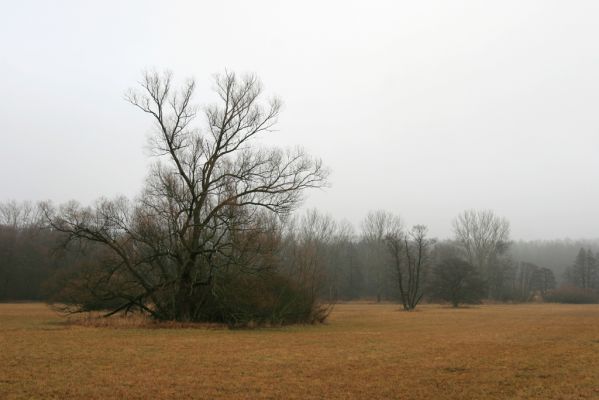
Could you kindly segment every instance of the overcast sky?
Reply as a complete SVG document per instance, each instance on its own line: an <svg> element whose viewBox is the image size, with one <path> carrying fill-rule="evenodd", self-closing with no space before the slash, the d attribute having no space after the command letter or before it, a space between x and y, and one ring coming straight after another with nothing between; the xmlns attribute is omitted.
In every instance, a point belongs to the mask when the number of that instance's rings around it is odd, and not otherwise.
<svg viewBox="0 0 599 400"><path fill-rule="evenodd" d="M122 194L132 197L139 193L149 160L144 149L152 122L122 99L126 89L135 85L143 68L171 69L178 78L195 77L199 83L198 103L209 101L212 74L226 69L258 73L268 92L280 96L285 105L277 132L268 141L279 146L301 145L332 168L331 188L310 193L305 207L315 207L356 225L370 209L386 209L400 214L408 224L426 223L435 237L451 236L451 222L457 213L468 208L492 209L511 220L513 238L533 239L599 237L599 2L595 1L274 1L21 1L4 2L0 14L0 200L79 200L88 204L98 197Z"/></svg>

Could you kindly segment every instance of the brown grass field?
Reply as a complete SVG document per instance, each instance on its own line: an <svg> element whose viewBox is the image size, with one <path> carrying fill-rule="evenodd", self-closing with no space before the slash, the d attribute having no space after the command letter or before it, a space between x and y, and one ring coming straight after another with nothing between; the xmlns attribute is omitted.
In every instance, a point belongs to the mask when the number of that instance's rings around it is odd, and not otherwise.
<svg viewBox="0 0 599 400"><path fill-rule="evenodd" d="M327 324L319 326L299 326L273 329L239 330L186 328L154 329L119 324L103 327L65 323L65 318L41 304L0 304L0 399L213 399L217 398L326 399L599 399L599 305L492 305L458 309L429 305L412 313L400 312L395 304L337 304Z"/></svg>

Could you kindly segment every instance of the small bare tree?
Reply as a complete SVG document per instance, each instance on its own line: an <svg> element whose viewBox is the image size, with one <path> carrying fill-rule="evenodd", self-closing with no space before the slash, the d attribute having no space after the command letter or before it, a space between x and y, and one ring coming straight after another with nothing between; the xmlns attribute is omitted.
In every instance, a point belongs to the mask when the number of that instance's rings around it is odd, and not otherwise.
<svg viewBox="0 0 599 400"><path fill-rule="evenodd" d="M366 271L368 274L367 280L374 281L375 286L377 302L381 302L385 280L385 272L389 263L386 258L385 243L387 236L401 230L403 225L400 217L383 210L376 210L378 211L369 212L362 223L362 232L363 238L367 245L368 268Z"/></svg>
<svg viewBox="0 0 599 400"><path fill-rule="evenodd" d="M424 289L423 281L429 265L430 260L431 248L434 242L432 239L427 238L427 228L422 225L415 225L407 234L403 232L399 226L386 235L386 240L387 246L393 260L394 271L396 275L400 296L404 310L409 311L414 310L422 298L424 293Z"/></svg>
<svg viewBox="0 0 599 400"><path fill-rule="evenodd" d="M156 162L152 167L142 194L135 202L125 199L101 200L93 207L82 207L73 203L54 209L46 207L45 212L54 229L65 232L71 242L80 240L97 242L109 251L110 257L104 262L103 281L114 282L112 296L121 300L121 305L112 311L138 309L160 319L185 320L202 320L208 318L205 309L219 282L219 272L235 269L254 268L264 259L259 246L249 238L260 239L260 233L270 230L265 214L276 216L288 214L299 204L304 190L326 185L327 171L319 160L312 158L299 149L285 151L256 145L255 139L273 129L281 108L279 99L262 102L262 87L255 75L241 77L228 72L215 78L215 86L218 102L204 109L205 126L196 126L201 109L194 105L195 82L191 79L176 90L170 73L145 73L138 89L127 92L127 100L151 118L157 131L151 141Z"/></svg>
<svg viewBox="0 0 599 400"><path fill-rule="evenodd" d="M327 294L330 301L334 301L338 299L342 290L342 286L351 280L354 268L353 254L355 249L354 242L355 235L353 226L349 221L344 220L336 224L336 229L331 248L331 254L327 276L328 290ZM345 278L349 278L346 282Z"/></svg>

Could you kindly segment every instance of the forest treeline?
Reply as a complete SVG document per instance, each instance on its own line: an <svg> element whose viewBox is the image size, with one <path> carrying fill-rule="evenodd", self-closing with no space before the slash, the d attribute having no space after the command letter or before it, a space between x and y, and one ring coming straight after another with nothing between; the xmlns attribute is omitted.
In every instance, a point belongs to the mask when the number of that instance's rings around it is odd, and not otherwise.
<svg viewBox="0 0 599 400"><path fill-rule="evenodd" d="M414 241L425 240L421 263L420 288L416 291L426 299L435 297L430 284L435 280L435 268L450 258L469 259L458 237L443 240L414 236L414 229L407 229L399 218L390 213L381 211L370 213L358 228L345 221L336 221L331 217L316 210L310 210L288 220L276 228L281 236L277 240L277 248L272 248L273 256L310 274L318 297L330 301L368 299L375 301L401 301L399 273L409 267L405 251L405 246L417 246ZM7 201L0 204L0 301L51 300L66 301L75 281L82 285L86 276L98 261L89 249L85 250L78 246L65 246L67 235L52 228L44 216L41 205L24 202ZM483 288L477 299L489 298L501 301L527 301L559 286L568 286L586 289L599 289L599 240L507 241L504 248L492 256L495 272L484 277L478 270ZM418 248L414 248L411 263L418 262ZM424 227L417 227L421 234L425 234ZM399 267L393 258L399 255Z"/></svg>

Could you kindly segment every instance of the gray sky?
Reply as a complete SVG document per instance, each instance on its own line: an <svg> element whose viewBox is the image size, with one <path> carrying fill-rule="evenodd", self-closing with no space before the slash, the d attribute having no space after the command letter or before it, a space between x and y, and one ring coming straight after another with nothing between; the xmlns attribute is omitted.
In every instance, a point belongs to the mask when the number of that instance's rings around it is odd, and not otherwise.
<svg viewBox="0 0 599 400"><path fill-rule="evenodd" d="M369 210L383 208L400 214L408 224L426 223L434 236L450 236L452 218L466 208L490 208L511 221L513 238L599 237L599 2L593 1L276 1L4 1L0 15L0 117L0 200L50 199L59 202L74 198L86 203L102 195L135 195L140 190L148 162L144 148L151 125L149 119L123 100L123 91L136 84L144 68L170 69L180 78L194 76L199 82L199 102L210 100L211 74L228 69L240 72L257 72L269 92L280 96L285 104L278 131L269 141L278 145L301 145L332 168L331 189L310 193L306 204L357 224Z"/></svg>

